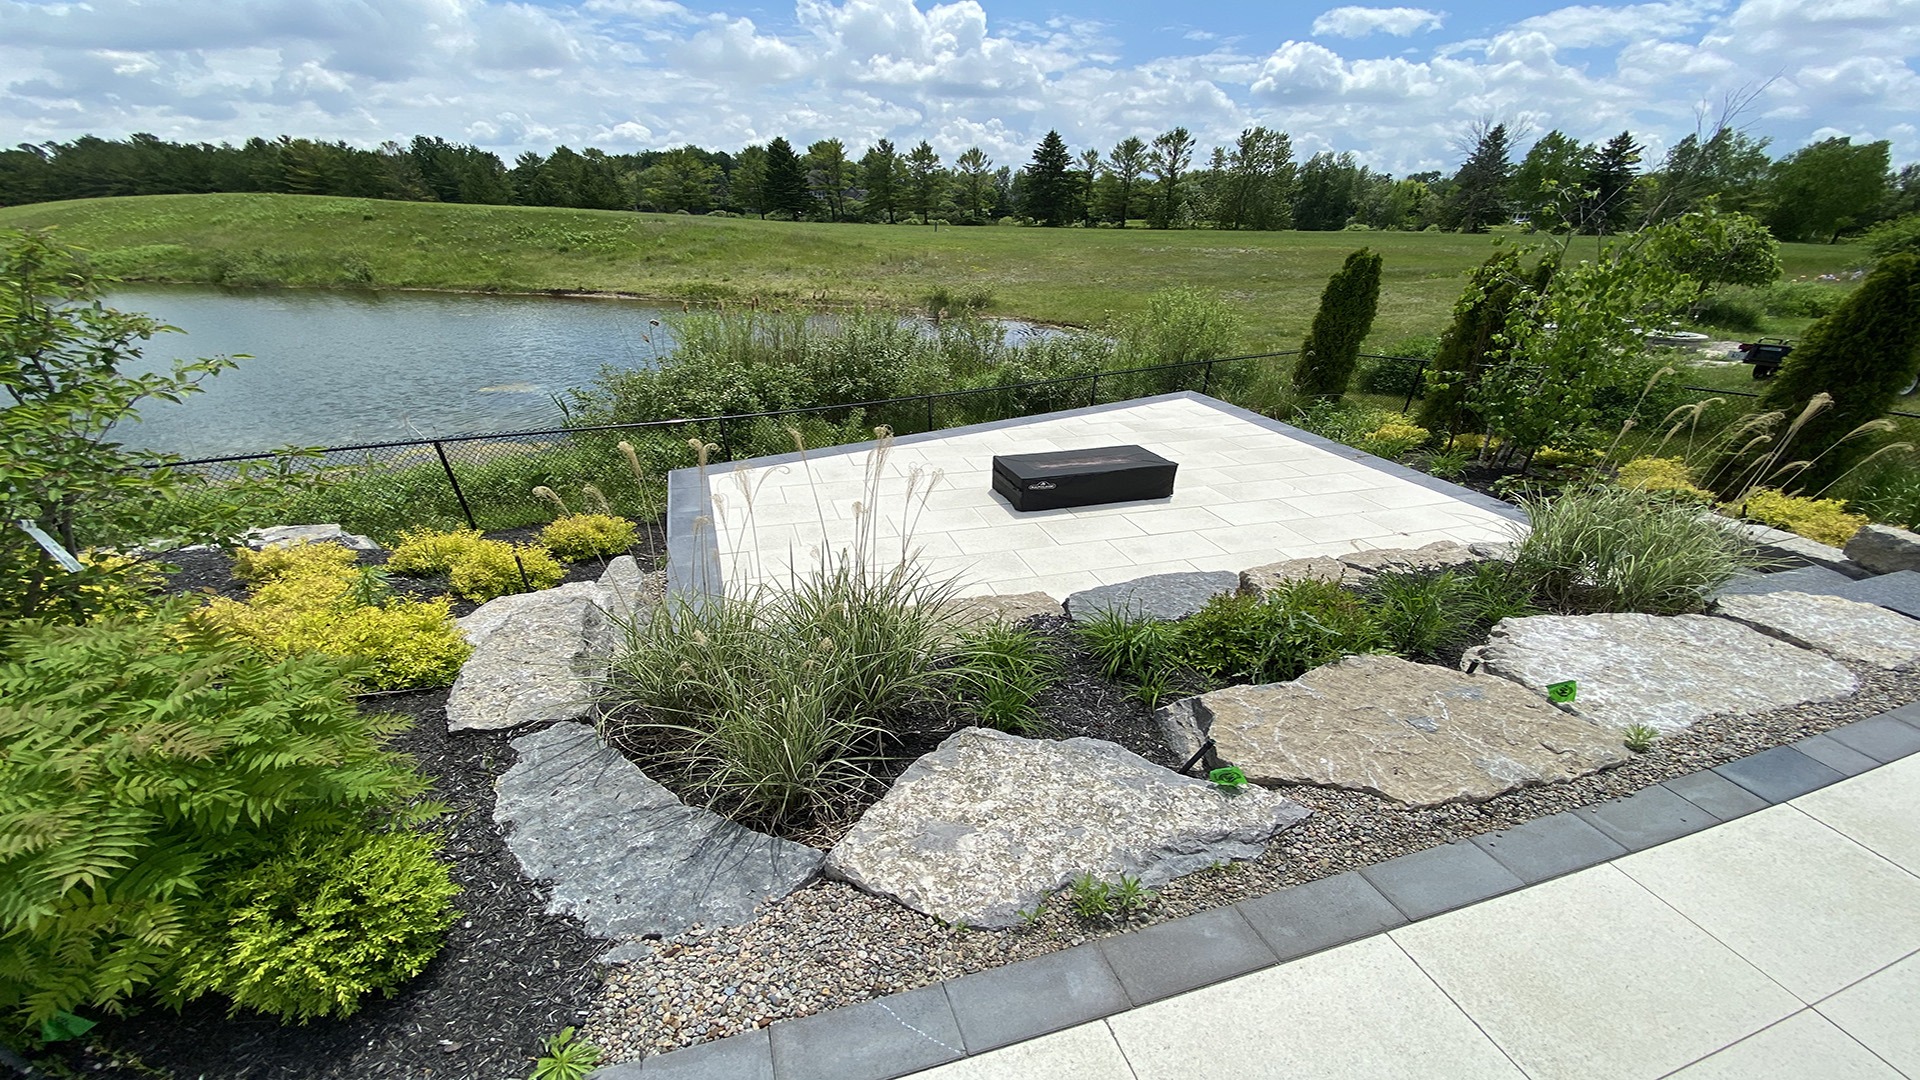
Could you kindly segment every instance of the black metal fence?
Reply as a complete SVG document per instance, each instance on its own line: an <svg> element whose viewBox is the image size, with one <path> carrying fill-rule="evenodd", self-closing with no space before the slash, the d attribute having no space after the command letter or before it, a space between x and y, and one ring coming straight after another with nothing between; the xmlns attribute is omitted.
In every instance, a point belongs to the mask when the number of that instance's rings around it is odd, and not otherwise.
<svg viewBox="0 0 1920 1080"><path fill-rule="evenodd" d="M552 518L553 506L533 494L536 487L547 488L572 509L596 509L601 501L622 514L650 519L664 508L664 474L694 463L700 450L714 463L794 450L796 437L810 448L864 441L882 424L900 436L1189 389L1250 406L1288 382L1292 351L1221 358L851 403L760 412L358 444L322 449L300 461L306 479L259 507L262 521L338 521L350 530L391 538L402 526L473 527L491 531L542 523ZM1357 389L1401 397L1405 412L1419 395L1428 360L1366 353L1363 358L1387 369L1362 373ZM208 480L193 498L231 499L233 482L253 468L281 460L279 453L261 453L191 460L173 465ZM1703 396L1750 398L1753 392L1688 386L1685 390ZM1895 416L1920 419L1920 414L1896 411Z"/></svg>

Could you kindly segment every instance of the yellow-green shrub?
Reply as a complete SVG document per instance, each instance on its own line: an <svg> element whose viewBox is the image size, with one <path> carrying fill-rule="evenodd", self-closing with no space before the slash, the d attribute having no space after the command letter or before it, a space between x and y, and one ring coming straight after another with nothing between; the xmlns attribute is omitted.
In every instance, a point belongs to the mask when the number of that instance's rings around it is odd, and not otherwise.
<svg viewBox="0 0 1920 1080"><path fill-rule="evenodd" d="M539 540L559 558L575 561L600 556L620 555L633 545L637 526L628 519L608 514L575 513L560 517L541 531Z"/></svg>
<svg viewBox="0 0 1920 1080"><path fill-rule="evenodd" d="M233 571L236 577L251 584L259 584L295 574L315 574L344 577L354 573L358 558L356 552L335 543L303 543L260 549L238 548L233 553Z"/></svg>
<svg viewBox="0 0 1920 1080"><path fill-rule="evenodd" d="M1425 443L1431 437L1428 429L1403 421L1393 420L1381 424L1358 440L1356 448L1383 458L1396 459Z"/></svg>
<svg viewBox="0 0 1920 1080"><path fill-rule="evenodd" d="M357 574L337 576L308 568L310 572L290 572L260 587L245 603L217 597L203 610L202 619L235 635L265 656L279 658L310 651L360 661L365 665L358 677L361 690L386 690L441 685L451 682L472 650L453 622L449 602L443 598L421 601L389 600L379 605L357 605L350 596Z"/></svg>
<svg viewBox="0 0 1920 1080"><path fill-rule="evenodd" d="M403 531L400 545L393 550L386 565L397 573L416 575L446 574L454 592L478 603L503 595L552 587L565 576L565 571L542 545L517 545L485 538L476 530L441 531Z"/></svg>
<svg viewBox="0 0 1920 1080"><path fill-rule="evenodd" d="M1534 453L1529 464L1542 468L1552 468L1562 466L1581 466L1593 464L1599 456L1597 451L1589 450L1565 450L1553 447L1543 447Z"/></svg>
<svg viewBox="0 0 1920 1080"><path fill-rule="evenodd" d="M1819 499L1788 495L1775 489L1756 489L1748 497L1743 508L1745 516L1765 524L1790 531L1809 539L1836 547L1842 547L1869 521L1866 516L1847 512L1843 501L1836 499Z"/></svg>
<svg viewBox="0 0 1920 1080"><path fill-rule="evenodd" d="M1619 469L1616 482L1625 487L1672 494L1703 500L1711 500L1712 494L1696 485L1692 469L1679 458L1640 458L1626 463Z"/></svg>

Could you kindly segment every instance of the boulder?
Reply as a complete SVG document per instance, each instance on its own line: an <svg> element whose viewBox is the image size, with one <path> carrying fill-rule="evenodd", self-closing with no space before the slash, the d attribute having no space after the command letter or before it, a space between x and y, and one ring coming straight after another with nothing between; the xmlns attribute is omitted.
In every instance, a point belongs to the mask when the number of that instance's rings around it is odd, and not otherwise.
<svg viewBox="0 0 1920 1080"><path fill-rule="evenodd" d="M339 524L313 524L309 525L288 525L251 529L244 534L243 539L247 546L256 550L289 546L305 543L333 543L358 551L379 551L382 546L368 537L346 532Z"/></svg>
<svg viewBox="0 0 1920 1080"><path fill-rule="evenodd" d="M1920 571L1920 535L1908 530L1877 524L1868 524L1859 530L1844 548L1846 557L1876 574L1894 573L1905 570Z"/></svg>
<svg viewBox="0 0 1920 1080"><path fill-rule="evenodd" d="M1058 617L1063 614L1062 604L1047 593L1034 591L1011 594L969 597L959 601L959 617L963 624L975 624L995 622L1014 624L1036 616Z"/></svg>
<svg viewBox="0 0 1920 1080"><path fill-rule="evenodd" d="M982 927L1007 927L1084 872L1109 882L1129 874L1152 886L1225 860L1256 857L1275 834L1308 816L1303 806L1251 785L1231 794L1203 780L1174 773L1110 742L1083 737L1062 741L1030 740L987 729L971 728L958 732L912 765L827 856L825 873L935 917Z"/></svg>
<svg viewBox="0 0 1920 1080"><path fill-rule="evenodd" d="M504 828L506 842L528 879L550 882L548 913L578 917L594 935L613 939L676 934L695 924L745 923L759 903L787 895L817 875L823 854L818 850L763 834L686 804L600 740L592 726L559 724L513 740L518 759L497 781L494 820Z"/></svg>
<svg viewBox="0 0 1920 1080"><path fill-rule="evenodd" d="M1905 669L1920 664L1920 622L1877 605L1831 596L1788 591L1754 595L1724 595L1714 602L1713 612L1800 647L1817 650L1841 660L1861 662L1888 669Z"/></svg>
<svg viewBox="0 0 1920 1080"><path fill-rule="evenodd" d="M597 583L603 589L608 612L620 621L633 621L652 608L656 588L649 585L648 578L631 555L620 555L610 560Z"/></svg>
<svg viewBox="0 0 1920 1080"><path fill-rule="evenodd" d="M1568 680L1578 681L1577 699L1572 707L1579 715L1619 728L1643 723L1665 732L1680 731L1713 714L1755 714L1772 708L1845 698L1857 688L1853 675L1833 660L1770 637L1726 619L1700 615L1661 616L1621 613L1578 616L1537 616L1504 619L1493 628L1487 645L1468 651L1462 662L1471 671L1475 664L1534 689Z"/></svg>
<svg viewBox="0 0 1920 1080"><path fill-rule="evenodd" d="M1510 561L1516 544L1510 541L1478 541L1467 545L1469 551L1479 559L1493 561Z"/></svg>
<svg viewBox="0 0 1920 1080"><path fill-rule="evenodd" d="M1356 656L1312 670L1293 682L1233 687L1181 700L1160 710L1161 725L1185 727L1192 746L1212 737L1216 764L1236 766L1255 784L1304 784L1366 791L1407 805L1423 807L1458 801L1482 801L1518 787L1562 781L1622 763L1628 757L1619 732L1557 709L1540 695L1510 681L1384 656Z"/></svg>
<svg viewBox="0 0 1920 1080"><path fill-rule="evenodd" d="M1239 572L1238 590L1242 595L1261 596L1287 583L1302 580L1314 580L1339 583L1348 571L1339 560L1325 557L1310 557L1285 560L1251 568Z"/></svg>
<svg viewBox="0 0 1920 1080"><path fill-rule="evenodd" d="M1433 573L1474 564L1482 560L1466 545L1451 541L1437 541L1415 549L1379 549L1355 552L1338 558L1349 572L1345 577L1348 583L1361 583L1380 573Z"/></svg>
<svg viewBox="0 0 1920 1080"><path fill-rule="evenodd" d="M617 632L606 612L606 593L597 583L574 582L551 589L496 598L456 622L474 649L451 688L447 705L449 730L501 730L529 722L585 719L591 715L593 692L604 679Z"/></svg>
<svg viewBox="0 0 1920 1080"><path fill-rule="evenodd" d="M1066 612L1076 621L1085 621L1104 611L1124 611L1136 617L1170 620L1183 618L1199 611L1214 596L1235 591L1240 576L1228 570L1154 575L1112 585L1101 586L1069 595L1065 603Z"/></svg>

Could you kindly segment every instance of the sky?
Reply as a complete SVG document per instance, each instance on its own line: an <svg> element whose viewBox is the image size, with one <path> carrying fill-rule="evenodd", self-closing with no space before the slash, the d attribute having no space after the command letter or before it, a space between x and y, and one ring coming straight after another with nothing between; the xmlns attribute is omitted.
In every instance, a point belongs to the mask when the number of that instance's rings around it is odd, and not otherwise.
<svg viewBox="0 0 1920 1080"><path fill-rule="evenodd" d="M1819 138L1891 139L1895 163L1920 160L1920 0L1661 0L1564 6L1515 0L1465 0L1429 7L1178 0L793 0L88 0L0 0L0 145L148 132L171 140L220 142L283 134L370 146L427 133L512 156L562 144L621 152L692 144L728 150L783 135L797 146L837 136L856 154L883 136L905 147L925 137L947 159L976 144L1000 164L1023 165L1046 130L1057 128L1075 152L1185 125L1206 151L1258 123L1290 133L1299 158L1321 150L1352 150L1366 165L1395 174L1456 167L1475 122L1504 122L1522 133L1521 148L1553 128L1595 143L1628 129L1647 146L1650 165L1674 142L1730 113L1780 155Z"/></svg>

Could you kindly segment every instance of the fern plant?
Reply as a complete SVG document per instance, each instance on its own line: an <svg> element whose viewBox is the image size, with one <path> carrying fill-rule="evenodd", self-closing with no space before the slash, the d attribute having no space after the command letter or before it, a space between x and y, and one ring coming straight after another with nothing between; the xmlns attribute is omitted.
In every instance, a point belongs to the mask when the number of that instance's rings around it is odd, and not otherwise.
<svg viewBox="0 0 1920 1080"><path fill-rule="evenodd" d="M0 629L0 836L0 1009L31 1025L83 1006L115 1010L131 994L166 977L180 961L198 905L238 866L254 862L288 824L339 832L422 794L427 786L405 757L382 748L383 740L406 725L402 717L360 714L342 690L351 666L312 655L269 661L227 642L172 606L147 619L62 626L23 621Z"/></svg>

